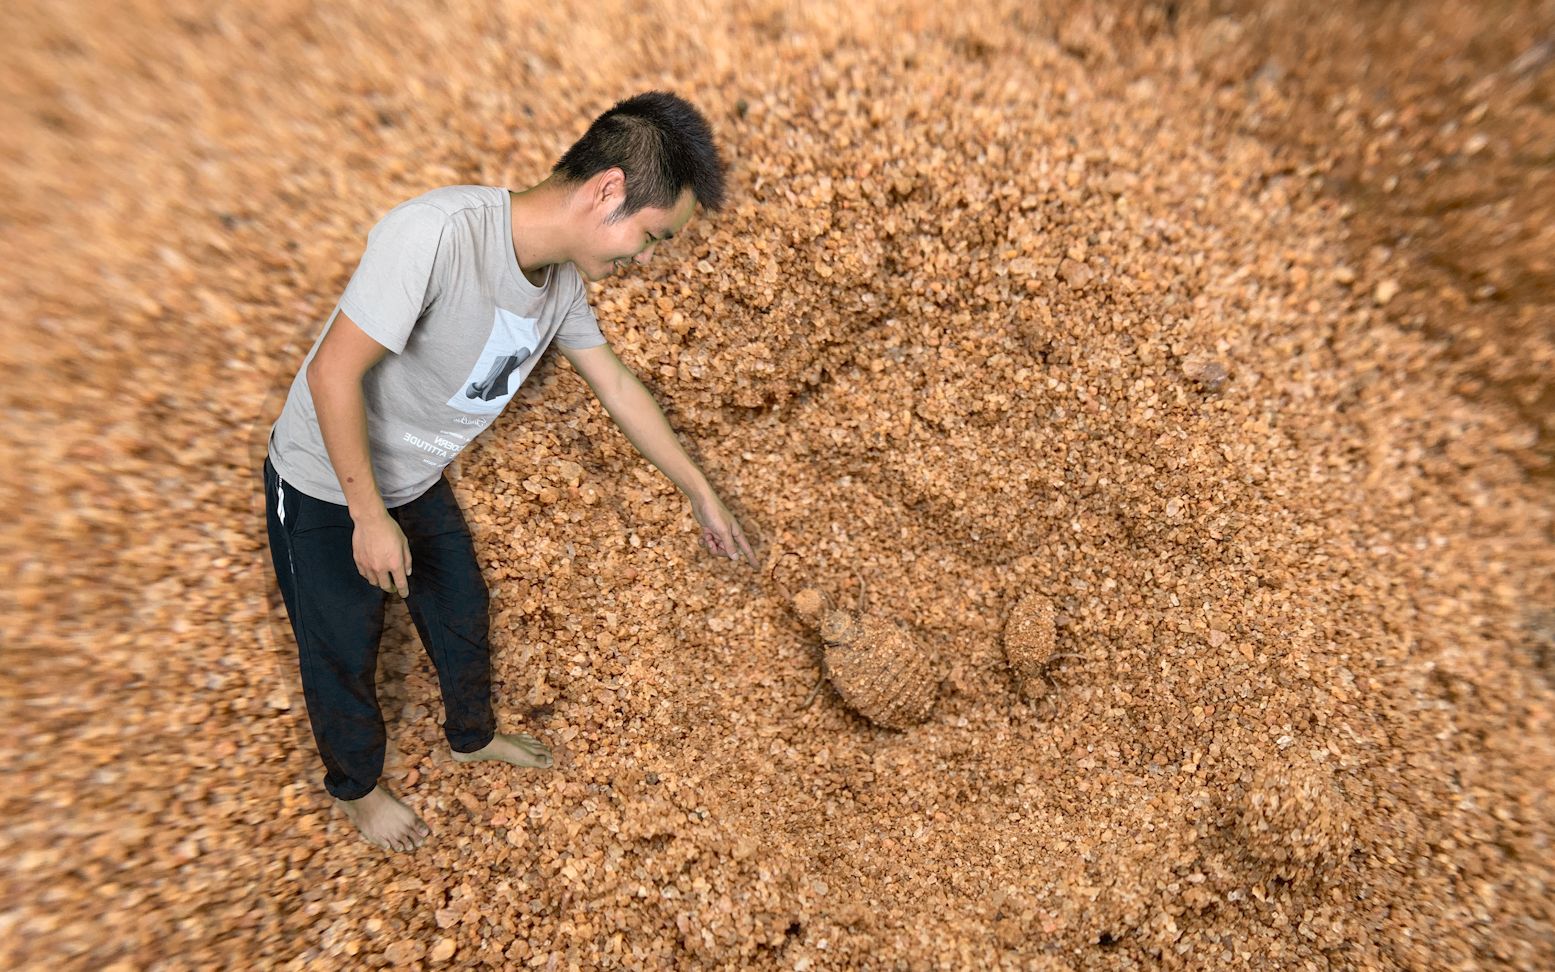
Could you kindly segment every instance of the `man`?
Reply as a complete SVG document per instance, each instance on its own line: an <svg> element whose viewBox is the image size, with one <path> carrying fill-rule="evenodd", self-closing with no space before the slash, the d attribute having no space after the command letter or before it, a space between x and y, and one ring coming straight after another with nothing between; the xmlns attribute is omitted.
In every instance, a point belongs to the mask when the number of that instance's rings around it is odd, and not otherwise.
<svg viewBox="0 0 1555 972"><path fill-rule="evenodd" d="M598 118L541 183L523 192L474 185L437 189L395 207L372 229L358 268L295 379L272 433L264 471L269 539L278 582L295 632L307 711L326 771L324 786L368 841L385 849L412 850L431 833L425 822L380 784L386 737L376 694L375 672L385 599L395 592L404 599L436 670L446 713L445 733L457 761L493 759L541 769L553 763L549 748L530 735L497 733L490 695L487 594L466 524L442 470L473 437L496 418L553 340L633 445L688 496L710 552L754 565L754 555L739 525L677 440L653 398L604 342L582 279L600 280L631 262L647 263L658 244L682 231L697 205L717 211L724 196L724 168L704 117L672 93L651 92L621 102Z"/></svg>

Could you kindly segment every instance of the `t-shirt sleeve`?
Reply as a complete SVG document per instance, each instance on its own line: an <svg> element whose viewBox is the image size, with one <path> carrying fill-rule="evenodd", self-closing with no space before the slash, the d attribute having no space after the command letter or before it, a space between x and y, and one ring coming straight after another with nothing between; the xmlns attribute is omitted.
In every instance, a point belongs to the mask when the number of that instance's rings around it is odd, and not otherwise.
<svg viewBox="0 0 1555 972"><path fill-rule="evenodd" d="M438 290L438 255L446 222L445 214L435 207L413 202L399 205L382 218L369 233L366 247L341 299L339 308L368 335L396 355L402 352L418 319L431 303Z"/></svg>
<svg viewBox="0 0 1555 972"><path fill-rule="evenodd" d="M605 345L606 340L600 328L595 314L588 300L587 288L574 266L568 263L564 271L569 275L573 291L573 296L561 325L556 333L555 340L560 346L575 350Z"/></svg>

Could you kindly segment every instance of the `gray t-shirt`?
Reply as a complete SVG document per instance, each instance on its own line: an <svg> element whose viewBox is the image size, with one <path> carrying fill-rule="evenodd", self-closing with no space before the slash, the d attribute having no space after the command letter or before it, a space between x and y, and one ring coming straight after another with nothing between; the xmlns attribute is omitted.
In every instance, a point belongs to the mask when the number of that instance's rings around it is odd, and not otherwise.
<svg viewBox="0 0 1555 972"><path fill-rule="evenodd" d="M500 187L458 186L435 189L395 207L370 231L365 251L339 302L299 370L271 434L269 456L281 478L310 497L339 504L346 502L322 439L305 369L340 312L391 352L363 377L368 434L374 472L386 506L405 505L431 487L463 447L500 414L554 337L563 347L578 349L605 344L578 270L570 263L549 268L544 286L536 288L521 272L512 241L509 190Z"/></svg>

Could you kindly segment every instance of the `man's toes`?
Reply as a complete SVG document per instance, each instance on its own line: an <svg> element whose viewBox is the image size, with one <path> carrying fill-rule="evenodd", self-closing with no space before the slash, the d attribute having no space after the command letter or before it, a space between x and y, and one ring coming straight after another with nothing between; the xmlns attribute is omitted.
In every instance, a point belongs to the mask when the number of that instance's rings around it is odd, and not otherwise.
<svg viewBox="0 0 1555 972"><path fill-rule="evenodd" d="M537 757L549 759L551 755L551 751L547 745L537 740L531 740L520 743L521 748L530 754Z"/></svg>

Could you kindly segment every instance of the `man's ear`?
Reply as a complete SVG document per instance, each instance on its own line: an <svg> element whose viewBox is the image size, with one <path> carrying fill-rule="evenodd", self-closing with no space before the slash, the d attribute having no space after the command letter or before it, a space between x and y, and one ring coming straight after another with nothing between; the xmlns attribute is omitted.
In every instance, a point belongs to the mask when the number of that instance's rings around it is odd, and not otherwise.
<svg viewBox="0 0 1555 972"><path fill-rule="evenodd" d="M612 167L600 173L594 196L596 205L600 210L602 216L607 217L618 209L625 202L626 190L624 172L618 167Z"/></svg>

